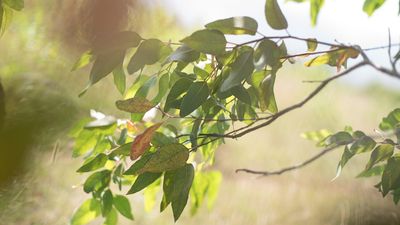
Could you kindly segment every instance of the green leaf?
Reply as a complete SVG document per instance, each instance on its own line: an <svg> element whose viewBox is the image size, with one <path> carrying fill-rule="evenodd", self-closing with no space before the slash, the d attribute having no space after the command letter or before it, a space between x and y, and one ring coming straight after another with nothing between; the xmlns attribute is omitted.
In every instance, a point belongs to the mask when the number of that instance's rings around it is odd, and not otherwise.
<svg viewBox="0 0 400 225"><path fill-rule="evenodd" d="M81 156L82 155L88 152L94 148L95 147L99 137L97 132L94 132L90 130L85 129L84 131L83 129L75 139L75 143L72 156L75 157Z"/></svg>
<svg viewBox="0 0 400 225"><path fill-rule="evenodd" d="M363 7L363 11L369 15L367 16L370 16L379 8L385 3L385 0L365 0Z"/></svg>
<svg viewBox="0 0 400 225"><path fill-rule="evenodd" d="M257 69L262 69L267 65L271 67L276 68L280 62L280 58L282 54L281 50L275 42L267 39L266 39L262 41L261 41L257 47L255 51L254 57L255 63Z"/></svg>
<svg viewBox="0 0 400 225"><path fill-rule="evenodd" d="M326 146L333 145L346 145L351 143L352 141L353 143L353 137L348 132L342 131L328 137L325 141Z"/></svg>
<svg viewBox="0 0 400 225"><path fill-rule="evenodd" d="M194 176L194 168L192 164L187 164L182 167L172 171L165 173L163 186L165 202L164 204L169 205L167 204L171 203L174 217L174 220L177 221L184 209L187 203L188 198L190 189L193 182Z"/></svg>
<svg viewBox="0 0 400 225"><path fill-rule="evenodd" d="M152 76L139 88L137 92L136 92L134 97L139 97L146 98L150 90L157 82L157 76L153 75L155 76Z"/></svg>
<svg viewBox="0 0 400 225"><path fill-rule="evenodd" d="M380 129L384 131L394 130L395 128L399 126L400 122L400 108L398 108L390 112L388 116L384 118L383 119L379 126Z"/></svg>
<svg viewBox="0 0 400 225"><path fill-rule="evenodd" d="M350 150L353 154L357 154L367 152L372 151L376 145L376 143L371 137L367 136L361 132L358 131L359 134L360 132L360 137L358 137L351 147Z"/></svg>
<svg viewBox="0 0 400 225"><path fill-rule="evenodd" d="M149 39L142 42L135 53L130 60L130 61L127 68L130 75L144 68L145 65L150 65L154 64L160 60L162 56L162 50L165 45L159 40L157 39Z"/></svg>
<svg viewBox="0 0 400 225"><path fill-rule="evenodd" d="M84 225L89 223L99 216L101 213L101 208L100 203L98 200L94 199L88 199L76 210L70 221L71 225Z"/></svg>
<svg viewBox="0 0 400 225"><path fill-rule="evenodd" d="M222 32L215 30L209 30L205 29L207 30L201 30L194 32L191 36L187 37L180 41L182 42L191 48L197 51L208 54L217 55L223 54L225 51L226 44L227 42Z"/></svg>
<svg viewBox="0 0 400 225"><path fill-rule="evenodd" d="M369 161L366 166L366 169L364 170L368 170L370 169L376 164L379 162L386 160L392 156L393 155L394 147L393 145L389 144L383 144L376 147L371 154L370 160Z"/></svg>
<svg viewBox="0 0 400 225"><path fill-rule="evenodd" d="M209 95L210 91L206 82L201 81L192 83L188 90L187 94L183 97L182 103L180 107L180 117L184 117L190 114L191 113L203 104L207 99Z"/></svg>
<svg viewBox="0 0 400 225"><path fill-rule="evenodd" d="M278 0L266 0L265 9L265 15L267 22L271 28L278 30L287 29L288 27L288 25L287 21L282 12L277 1Z"/></svg>
<svg viewBox="0 0 400 225"><path fill-rule="evenodd" d="M232 64L231 68L232 68L228 76L223 82L220 88L220 92L225 92L236 86L240 85L242 81L251 75L254 69L253 58L253 49L249 50L247 50L242 52L236 59L234 63Z"/></svg>
<svg viewBox="0 0 400 225"><path fill-rule="evenodd" d="M260 89L261 93L260 100L260 107L263 112L267 110L274 114L278 112L278 108L276 102L274 92L274 87L276 75L272 74L268 76L261 82Z"/></svg>
<svg viewBox="0 0 400 225"><path fill-rule="evenodd" d="M80 173L84 172L88 172L96 170L102 168L106 163L108 159L108 156L102 153L101 153L91 160L86 163L76 171Z"/></svg>
<svg viewBox="0 0 400 225"><path fill-rule="evenodd" d="M128 143L127 143L120 146L114 150L109 154L109 159L114 160L115 157L122 156L130 156L131 146L132 146L132 142Z"/></svg>
<svg viewBox="0 0 400 225"><path fill-rule="evenodd" d="M321 9L324 4L324 0L310 0L310 14L311 18L312 26L314 26L318 23L317 22L318 15Z"/></svg>
<svg viewBox="0 0 400 225"><path fill-rule="evenodd" d="M139 97L136 97L128 99L124 100L118 100L116 103L116 107L120 110L132 113L145 113L154 107L155 105L149 101L145 98Z"/></svg>
<svg viewBox="0 0 400 225"><path fill-rule="evenodd" d="M75 71L76 70L84 67L93 61L94 61L95 58L91 50L84 52L73 66L71 71ZM1 25L1 21L0 19L0 23Z"/></svg>
<svg viewBox="0 0 400 225"><path fill-rule="evenodd" d="M207 24L204 26L208 29L211 29L218 30L225 34L233 34L237 35L242 34L247 34L252 35L256 34L258 27L257 21L250 17L249 17L243 16L245 17L233 17L225 19L218 20Z"/></svg>
<svg viewBox="0 0 400 225"><path fill-rule="evenodd" d="M131 220L134 220L134 216L133 216L129 200L124 196L120 195L115 195L113 201L114 206L120 214L127 218Z"/></svg>
<svg viewBox="0 0 400 225"><path fill-rule="evenodd" d="M307 38L307 48L309 52L313 52L317 49L318 45L317 39L313 38L309 38L308 40Z"/></svg>
<svg viewBox="0 0 400 225"><path fill-rule="evenodd" d="M159 85L157 97L156 95L151 101L153 104L157 104L163 99L167 92L169 88L169 80L170 78L168 73L163 74L159 80Z"/></svg>
<svg viewBox="0 0 400 225"><path fill-rule="evenodd" d="M113 201L113 196L111 191L110 190L106 190L103 195L102 198L102 213L103 217L108 216L108 214L112 211Z"/></svg>
<svg viewBox="0 0 400 225"><path fill-rule="evenodd" d="M165 63L176 62L182 62L189 63L198 60L199 56L200 58L200 53L197 51L184 44L175 50L172 54L168 56Z"/></svg>
<svg viewBox="0 0 400 225"><path fill-rule="evenodd" d="M122 95L125 93L126 87L126 80L125 73L121 64L120 66L113 70L113 73L114 83L118 90Z"/></svg>
<svg viewBox="0 0 400 225"><path fill-rule="evenodd" d="M90 72L90 84L88 85L92 85L96 83L105 77L109 74L118 66L122 64L124 59L125 53L123 50L117 50L115 51L109 52L97 55L96 59L94 63Z"/></svg>
<svg viewBox="0 0 400 225"><path fill-rule="evenodd" d="M383 196L387 195L387 193L391 190L397 189L400 188L400 157L398 156L394 156L396 157L391 157L388 161L388 162L382 176L382 192Z"/></svg>
<svg viewBox="0 0 400 225"><path fill-rule="evenodd" d="M131 166L125 173L127 175L141 174L145 172L159 173L162 172L177 169L185 164L189 156L189 151L184 145L175 143L173 144L169 144L161 147L155 152L144 155Z"/></svg>
<svg viewBox="0 0 400 225"><path fill-rule="evenodd" d="M316 57L309 61L304 64L308 67L312 66L316 66L326 64L330 66L338 67L336 68L339 72L342 66L346 67L348 58L352 58L354 59L358 57L360 53L359 51L353 48L345 48L347 49L343 49L332 51Z"/></svg>
<svg viewBox="0 0 400 225"><path fill-rule="evenodd" d="M133 194L138 192L142 190L153 183L158 179L159 179L162 174L163 173L155 173L145 172L147 173L140 174L136 179L134 183L130 189L127 194Z"/></svg>
<svg viewBox="0 0 400 225"><path fill-rule="evenodd" d="M232 87L231 91L234 96L241 101L246 104L251 105L251 99L249 94L247 90L242 86L237 86L233 88Z"/></svg>
<svg viewBox="0 0 400 225"><path fill-rule="evenodd" d="M102 170L104 171L101 171L94 173L88 177L83 186L84 191L87 193L94 192L98 192L102 190L108 186L110 182L111 178L111 171L107 170Z"/></svg>
<svg viewBox="0 0 400 225"><path fill-rule="evenodd" d="M345 146L345 148L340 161L337 168L337 172L335 178L331 179L333 180L337 179L340 175L342 170L347 163L354 155L354 153L353 153L349 150L348 146Z"/></svg>
<svg viewBox="0 0 400 225"><path fill-rule="evenodd" d="M118 223L118 215L116 210L112 208L113 209L109 212L105 218L106 218L103 224L104 225L117 225Z"/></svg>
<svg viewBox="0 0 400 225"><path fill-rule="evenodd" d="M357 178L366 177L376 176L380 176L382 175L384 170L386 166L387 165L379 165L375 166L368 170L361 172L358 176L357 174Z"/></svg>
<svg viewBox="0 0 400 225"><path fill-rule="evenodd" d="M167 97L166 102L164 107L164 111L167 112L168 112L171 107L172 109L173 102L177 100L177 98L187 91L193 82L191 79L183 78L182 78L175 82L175 83L172 87Z"/></svg>

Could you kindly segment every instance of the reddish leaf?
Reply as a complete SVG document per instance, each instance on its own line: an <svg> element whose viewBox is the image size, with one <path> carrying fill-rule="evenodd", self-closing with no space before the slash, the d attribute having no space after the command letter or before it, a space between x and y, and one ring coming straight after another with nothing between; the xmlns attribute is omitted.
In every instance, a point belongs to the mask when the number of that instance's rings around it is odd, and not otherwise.
<svg viewBox="0 0 400 225"><path fill-rule="evenodd" d="M141 156L150 146L150 143L153 136L155 132L162 124L163 123L158 123L154 125L145 130L142 134L138 135L133 142L131 150L130 158L133 160L135 160Z"/></svg>

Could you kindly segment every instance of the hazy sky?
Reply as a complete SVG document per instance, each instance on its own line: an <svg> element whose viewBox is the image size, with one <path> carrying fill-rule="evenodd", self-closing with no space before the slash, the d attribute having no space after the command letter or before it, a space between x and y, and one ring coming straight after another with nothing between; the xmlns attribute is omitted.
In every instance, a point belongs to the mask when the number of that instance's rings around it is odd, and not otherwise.
<svg viewBox="0 0 400 225"><path fill-rule="evenodd" d="M305 37L315 37L321 40L332 42L336 40L342 43L351 44L358 44L365 48L379 46L388 42L388 29L390 28L392 36L392 42L400 43L400 16L397 15L399 8L399 0L387 0L385 4L379 9L375 13L372 17L368 17L362 10L363 0L326 0L319 17L317 27L310 27L309 11L309 7L308 3L299 4L297 3L280 1L282 9L288 21L289 25L288 31L293 35ZM171 14L175 14L180 21L189 29L189 33L207 23L219 19L234 16L249 16L255 18L259 23L259 30L266 35L284 35L285 31L276 31L269 29L265 21L264 12L264 6L265 0L249 0L247 1L239 0L159 0ZM386 50L371 52L371 58L385 64L387 57ZM302 45L291 45L294 51L303 49ZM372 71L362 69L358 74ZM387 80L386 82L393 82L393 80Z"/></svg>

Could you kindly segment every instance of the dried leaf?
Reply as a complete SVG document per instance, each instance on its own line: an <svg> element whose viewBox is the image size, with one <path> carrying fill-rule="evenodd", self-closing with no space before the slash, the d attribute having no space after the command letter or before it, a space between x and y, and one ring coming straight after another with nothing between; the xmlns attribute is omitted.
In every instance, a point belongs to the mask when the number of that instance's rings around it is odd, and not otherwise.
<svg viewBox="0 0 400 225"><path fill-rule="evenodd" d="M132 145L131 150L130 157L132 160L136 160L138 158L150 147L150 143L153 136L155 132L163 123L158 123L154 125L145 130L144 132L136 137Z"/></svg>

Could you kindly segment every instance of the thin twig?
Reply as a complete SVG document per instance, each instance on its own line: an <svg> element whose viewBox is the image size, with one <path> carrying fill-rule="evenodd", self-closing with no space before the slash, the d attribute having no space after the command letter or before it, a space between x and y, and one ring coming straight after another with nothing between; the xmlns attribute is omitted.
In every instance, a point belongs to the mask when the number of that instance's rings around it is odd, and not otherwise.
<svg viewBox="0 0 400 225"><path fill-rule="evenodd" d="M339 147L341 147L339 145L335 145L335 146L330 147L323 150L314 156L303 162L299 164L292 166L287 167L276 171L270 171L272 172L266 171L259 171L248 169L238 169L237 168L236 173L241 172L260 175L265 176L280 175L287 172L302 168L313 162L326 154L334 150Z"/></svg>

